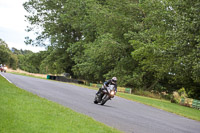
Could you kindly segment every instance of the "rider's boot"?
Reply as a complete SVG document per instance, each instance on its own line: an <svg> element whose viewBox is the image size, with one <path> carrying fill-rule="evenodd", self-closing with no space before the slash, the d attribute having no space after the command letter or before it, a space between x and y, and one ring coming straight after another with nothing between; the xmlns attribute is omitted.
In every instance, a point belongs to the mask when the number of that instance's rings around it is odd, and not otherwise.
<svg viewBox="0 0 200 133"><path fill-rule="evenodd" d="M99 88L98 93L97 91L96 95L100 94L101 90L101 88Z"/></svg>

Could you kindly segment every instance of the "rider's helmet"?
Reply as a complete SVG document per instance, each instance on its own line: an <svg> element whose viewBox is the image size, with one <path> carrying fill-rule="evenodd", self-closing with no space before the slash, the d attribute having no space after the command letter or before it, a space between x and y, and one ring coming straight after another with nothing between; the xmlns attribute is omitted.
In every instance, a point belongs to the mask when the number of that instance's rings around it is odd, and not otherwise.
<svg viewBox="0 0 200 133"><path fill-rule="evenodd" d="M117 80L116 76L115 78L114 76L111 80L112 84L116 84Z"/></svg>

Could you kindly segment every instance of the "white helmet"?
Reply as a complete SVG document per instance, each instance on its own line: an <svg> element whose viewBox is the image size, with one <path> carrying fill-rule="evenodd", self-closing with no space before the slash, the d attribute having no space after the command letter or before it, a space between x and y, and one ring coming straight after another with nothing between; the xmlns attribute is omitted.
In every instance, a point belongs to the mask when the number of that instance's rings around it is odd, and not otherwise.
<svg viewBox="0 0 200 133"><path fill-rule="evenodd" d="M115 84L116 84L117 80L116 76L115 78L114 76L111 80L112 83Z"/></svg>

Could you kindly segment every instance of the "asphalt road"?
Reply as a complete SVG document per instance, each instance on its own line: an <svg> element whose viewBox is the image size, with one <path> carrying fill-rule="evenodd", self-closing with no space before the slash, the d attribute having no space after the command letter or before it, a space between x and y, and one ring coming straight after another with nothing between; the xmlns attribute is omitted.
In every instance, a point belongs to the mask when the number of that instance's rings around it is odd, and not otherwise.
<svg viewBox="0 0 200 133"><path fill-rule="evenodd" d="M87 115L94 118L96 120L106 124L107 125L118 129L126 133L200 133L200 122L189 119L161 110L145 105L118 97L116 97L110 101L109 101L103 106L94 104L93 101L96 92L97 91L65 83L29 77L7 73L1 73L14 84L19 87L33 93L52 101L56 102L83 114Z"/></svg>

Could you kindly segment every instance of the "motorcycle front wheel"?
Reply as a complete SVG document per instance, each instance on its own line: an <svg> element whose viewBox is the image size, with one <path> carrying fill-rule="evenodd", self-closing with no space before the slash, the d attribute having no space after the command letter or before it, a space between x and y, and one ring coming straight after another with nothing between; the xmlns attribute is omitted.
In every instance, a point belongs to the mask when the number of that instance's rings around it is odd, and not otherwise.
<svg viewBox="0 0 200 133"><path fill-rule="evenodd" d="M109 96L108 95L104 95L104 97L103 97L101 102L99 103L102 105L103 105L109 100Z"/></svg>
<svg viewBox="0 0 200 133"><path fill-rule="evenodd" d="M94 103L97 104L98 103L97 99L97 95L95 95Z"/></svg>

